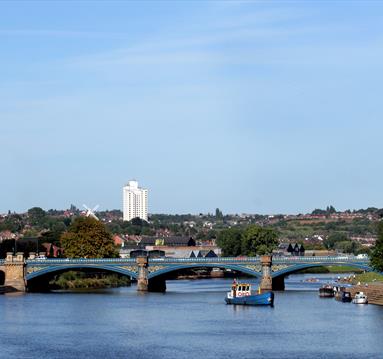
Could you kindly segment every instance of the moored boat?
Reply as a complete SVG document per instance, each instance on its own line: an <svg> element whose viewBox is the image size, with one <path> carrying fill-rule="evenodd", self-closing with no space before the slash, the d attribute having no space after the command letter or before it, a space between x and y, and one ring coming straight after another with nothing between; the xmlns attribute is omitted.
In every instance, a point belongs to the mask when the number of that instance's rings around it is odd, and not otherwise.
<svg viewBox="0 0 383 359"><path fill-rule="evenodd" d="M342 302L351 302L352 300L351 292L348 291L346 287L342 287L336 286L334 289L335 299Z"/></svg>
<svg viewBox="0 0 383 359"><path fill-rule="evenodd" d="M368 302L367 294L366 296L364 293L365 292L357 292L355 295L354 299L351 301L355 304L367 304Z"/></svg>
<svg viewBox="0 0 383 359"><path fill-rule="evenodd" d="M270 291L264 293L252 294L251 289L251 284L245 283L238 283L237 284L235 280L231 287L231 291L227 293L225 300L227 304L244 305L266 305L273 306L274 298L274 293Z"/></svg>
<svg viewBox="0 0 383 359"><path fill-rule="evenodd" d="M328 285L323 285L323 286L319 288L319 296L323 298L329 298L334 297L334 290L332 286L327 284Z"/></svg>
<svg viewBox="0 0 383 359"><path fill-rule="evenodd" d="M341 301L344 302L350 302L352 301L352 297L350 292L346 291L344 291L342 292Z"/></svg>

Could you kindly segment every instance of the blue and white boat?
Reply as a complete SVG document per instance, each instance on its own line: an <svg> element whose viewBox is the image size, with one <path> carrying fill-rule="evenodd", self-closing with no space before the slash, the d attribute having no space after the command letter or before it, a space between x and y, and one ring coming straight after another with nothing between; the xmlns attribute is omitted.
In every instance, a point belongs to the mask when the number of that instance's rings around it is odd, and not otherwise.
<svg viewBox="0 0 383 359"><path fill-rule="evenodd" d="M266 305L273 306L274 298L274 293L269 291L264 293L253 294L251 292L251 284L247 283L236 283L235 280L231 287L231 291L227 293L225 300L227 304L242 305Z"/></svg>

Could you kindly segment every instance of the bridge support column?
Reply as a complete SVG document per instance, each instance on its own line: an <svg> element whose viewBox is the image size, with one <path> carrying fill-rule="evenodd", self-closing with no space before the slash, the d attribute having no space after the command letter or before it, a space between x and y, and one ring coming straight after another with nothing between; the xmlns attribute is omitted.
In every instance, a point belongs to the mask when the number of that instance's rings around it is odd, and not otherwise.
<svg viewBox="0 0 383 359"><path fill-rule="evenodd" d="M144 256L136 258L136 262L138 266L137 291L148 291L148 257Z"/></svg>
<svg viewBox="0 0 383 359"><path fill-rule="evenodd" d="M17 253L15 257L11 252L7 254L6 259L4 263L5 277L4 286L12 287L14 289L18 291L26 291L25 276L25 263L23 253Z"/></svg>
<svg viewBox="0 0 383 359"><path fill-rule="evenodd" d="M263 292L271 291L273 289L272 286L271 268L272 262L272 257L268 255L266 256L262 256L261 258L262 272L262 277L260 285L260 290Z"/></svg>

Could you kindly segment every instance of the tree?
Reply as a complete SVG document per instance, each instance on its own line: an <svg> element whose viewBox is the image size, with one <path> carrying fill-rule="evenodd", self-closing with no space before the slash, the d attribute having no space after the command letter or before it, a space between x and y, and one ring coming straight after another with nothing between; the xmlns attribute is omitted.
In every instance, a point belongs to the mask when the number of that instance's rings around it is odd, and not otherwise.
<svg viewBox="0 0 383 359"><path fill-rule="evenodd" d="M356 254L358 247L357 242L348 240L344 241L339 241L335 243L335 249L340 252L343 253L352 254Z"/></svg>
<svg viewBox="0 0 383 359"><path fill-rule="evenodd" d="M23 229L23 225L24 227L21 216L17 214L13 214L8 216L7 216L3 222L1 223L0 224L0 231L7 230L11 231L11 232L15 233Z"/></svg>
<svg viewBox="0 0 383 359"><path fill-rule="evenodd" d="M330 214L336 213L336 209L331 205L329 206L327 206L326 211L329 215Z"/></svg>
<svg viewBox="0 0 383 359"><path fill-rule="evenodd" d="M222 250L224 256L237 256L241 254L242 240L242 231L238 228L228 228L230 229L225 229L218 233L217 242L218 245Z"/></svg>
<svg viewBox="0 0 383 359"><path fill-rule="evenodd" d="M218 209L220 208L216 208L215 214L216 220L222 220L223 218L223 213Z"/></svg>
<svg viewBox="0 0 383 359"><path fill-rule="evenodd" d="M101 222L91 217L78 217L71 225L68 231L61 235L61 244L64 250L65 255L70 258L100 258L117 257L118 255L112 236Z"/></svg>
<svg viewBox="0 0 383 359"><path fill-rule="evenodd" d="M43 225L46 214L46 213L42 208L38 207L34 207L30 209L29 209L27 213L28 213L28 216L30 224L33 225L39 226Z"/></svg>
<svg viewBox="0 0 383 359"><path fill-rule="evenodd" d="M341 232L335 232L331 234L326 238L325 238L323 242L324 246L328 249L334 249L337 242L341 242L348 241L348 238L346 234Z"/></svg>
<svg viewBox="0 0 383 359"><path fill-rule="evenodd" d="M383 222L380 222L378 226L378 237L375 245L372 251L371 258L371 264L374 269L381 272L383 271Z"/></svg>
<svg viewBox="0 0 383 359"><path fill-rule="evenodd" d="M269 254L277 247L278 243L277 235L275 231L271 229L261 227L257 225L251 225L247 227L242 236L242 254L250 256Z"/></svg>

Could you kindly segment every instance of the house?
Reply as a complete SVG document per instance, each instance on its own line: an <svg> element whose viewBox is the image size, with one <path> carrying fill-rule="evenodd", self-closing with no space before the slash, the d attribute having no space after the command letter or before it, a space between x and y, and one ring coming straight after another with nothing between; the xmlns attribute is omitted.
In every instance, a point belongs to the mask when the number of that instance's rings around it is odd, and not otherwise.
<svg viewBox="0 0 383 359"><path fill-rule="evenodd" d="M194 250L190 252L189 258L214 258L219 256L212 250Z"/></svg>

